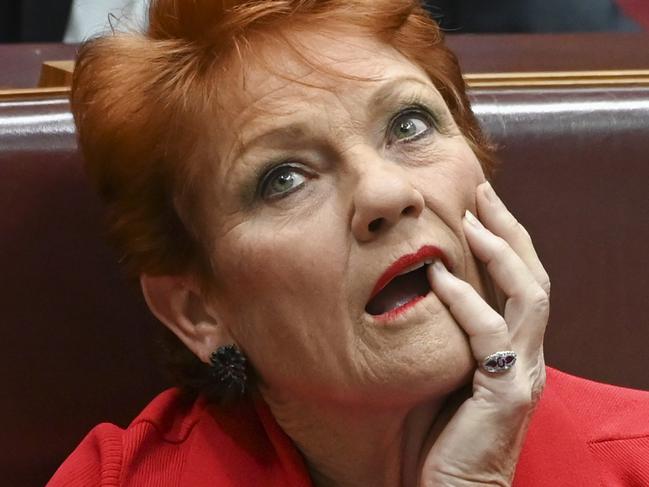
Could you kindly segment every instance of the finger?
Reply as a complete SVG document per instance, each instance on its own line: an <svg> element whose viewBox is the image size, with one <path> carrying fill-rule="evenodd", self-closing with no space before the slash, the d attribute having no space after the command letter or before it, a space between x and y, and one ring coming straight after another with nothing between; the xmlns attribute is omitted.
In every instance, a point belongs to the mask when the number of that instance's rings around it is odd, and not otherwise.
<svg viewBox="0 0 649 487"><path fill-rule="evenodd" d="M463 222L465 235L474 255L486 265L487 269L495 282L508 297L521 299L526 297L531 292L537 292L541 289L531 272L520 256L516 253L506 240L494 234L481 223L471 212L467 210Z"/></svg>
<svg viewBox="0 0 649 487"><path fill-rule="evenodd" d="M546 271L541 263L528 232L509 211L488 182L478 185L476 197L479 218L488 229L505 240L527 266L537 282L548 295L550 294L550 281Z"/></svg>
<svg viewBox="0 0 649 487"><path fill-rule="evenodd" d="M504 318L488 305L471 285L451 274L440 261L436 261L428 268L428 275L431 287L440 300L446 305L457 322L468 335L472 351L475 358L480 364L485 357L497 351L511 350L512 346L508 328Z"/></svg>
<svg viewBox="0 0 649 487"><path fill-rule="evenodd" d="M463 223L466 237L473 253L477 258L485 263L487 269L496 285L501 288L508 298L506 303L504 316L514 336L518 339L518 332L522 325L525 325L524 350L535 349L540 346L547 322L549 311L549 300L547 293L543 290L521 258L504 239L495 235L467 210Z"/></svg>
<svg viewBox="0 0 649 487"><path fill-rule="evenodd" d="M510 380L487 381L477 373L473 385L473 396L462 404L436 439L425 460L422 470L422 485L427 486L450 485L511 485L516 466L535 403L528 383L509 374L503 375Z"/></svg>

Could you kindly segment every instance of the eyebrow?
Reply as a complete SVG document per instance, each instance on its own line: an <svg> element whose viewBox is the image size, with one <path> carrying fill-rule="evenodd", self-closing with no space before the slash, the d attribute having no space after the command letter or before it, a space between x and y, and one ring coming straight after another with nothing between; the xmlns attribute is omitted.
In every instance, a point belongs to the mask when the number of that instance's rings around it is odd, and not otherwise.
<svg viewBox="0 0 649 487"><path fill-rule="evenodd" d="M250 140L239 145L237 157L241 157L246 153L256 146L262 145L267 141L272 141L277 145L289 142L294 143L309 138L310 128L308 124L302 121L296 121L283 126L273 128ZM392 80L381 85L371 96L369 102L369 107L383 107L389 104L395 99L399 99L403 96L395 90L404 84L415 84L427 89L432 89L431 85L420 78L412 76L406 76Z"/></svg>
<svg viewBox="0 0 649 487"><path fill-rule="evenodd" d="M280 141L293 141L305 139L309 131L308 126L302 122L291 122L289 124L271 129L256 137L244 143L239 146L239 158L255 146L271 140L275 142Z"/></svg>
<svg viewBox="0 0 649 487"><path fill-rule="evenodd" d="M372 96L370 100L370 107L381 107L386 105L396 98L401 98L402 94L396 91L397 88L407 83L421 85L419 86L430 90L433 86L420 78L412 76L408 76L406 77L401 77L385 83L378 88Z"/></svg>

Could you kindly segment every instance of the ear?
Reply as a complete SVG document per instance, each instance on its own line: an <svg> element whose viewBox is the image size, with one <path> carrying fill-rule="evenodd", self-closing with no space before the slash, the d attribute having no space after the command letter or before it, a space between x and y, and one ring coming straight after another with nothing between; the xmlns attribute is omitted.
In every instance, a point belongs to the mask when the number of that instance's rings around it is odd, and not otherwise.
<svg viewBox="0 0 649 487"><path fill-rule="evenodd" d="M200 293L199 287L189 278L185 276L152 276L144 274L139 277L145 300L152 313L180 339L202 362L209 363L210 356L219 346L235 343L229 332L220 322L215 312Z"/></svg>

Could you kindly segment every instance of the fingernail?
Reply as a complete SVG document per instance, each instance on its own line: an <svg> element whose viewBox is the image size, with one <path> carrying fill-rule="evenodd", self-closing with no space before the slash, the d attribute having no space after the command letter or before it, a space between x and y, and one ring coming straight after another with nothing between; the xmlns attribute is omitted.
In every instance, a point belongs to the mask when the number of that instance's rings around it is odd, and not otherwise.
<svg viewBox="0 0 649 487"><path fill-rule="evenodd" d="M441 261L435 260L431 266L431 278L435 280L443 279L449 272ZM432 280L431 283L432 286Z"/></svg>
<svg viewBox="0 0 649 487"><path fill-rule="evenodd" d="M486 181L485 186L484 195L490 203L496 203L500 200L499 199L490 183Z"/></svg>
<svg viewBox="0 0 649 487"><path fill-rule="evenodd" d="M474 227L480 229L484 228L480 221L476 218L474 214L467 209L465 213L465 217L466 221Z"/></svg>
<svg viewBox="0 0 649 487"><path fill-rule="evenodd" d="M442 262L439 260L435 260L432 265L433 270L438 273L442 273L446 271L446 269Z"/></svg>

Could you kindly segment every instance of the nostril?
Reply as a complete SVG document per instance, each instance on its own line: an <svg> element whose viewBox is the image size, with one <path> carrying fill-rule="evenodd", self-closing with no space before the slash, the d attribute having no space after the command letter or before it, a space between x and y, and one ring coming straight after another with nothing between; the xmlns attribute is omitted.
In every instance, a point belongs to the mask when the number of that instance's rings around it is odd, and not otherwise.
<svg viewBox="0 0 649 487"><path fill-rule="evenodd" d="M403 209L402 214L402 215L407 216L412 214L415 213L415 207L411 205Z"/></svg>
<svg viewBox="0 0 649 487"><path fill-rule="evenodd" d="M382 225L384 220L383 218L377 218L369 223L368 228L368 230L372 233L374 233L378 231Z"/></svg>

